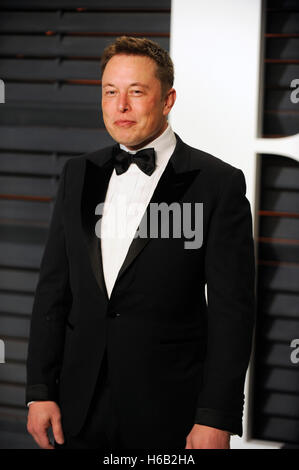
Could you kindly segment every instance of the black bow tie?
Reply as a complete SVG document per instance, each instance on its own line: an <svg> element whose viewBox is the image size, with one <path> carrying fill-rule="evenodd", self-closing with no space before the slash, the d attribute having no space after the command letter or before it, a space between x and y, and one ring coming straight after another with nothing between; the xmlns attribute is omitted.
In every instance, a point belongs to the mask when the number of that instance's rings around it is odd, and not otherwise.
<svg viewBox="0 0 299 470"><path fill-rule="evenodd" d="M134 154L132 154L123 150L119 149L119 152L115 156L114 165L117 175L119 175L127 171L131 163L136 163L141 170L145 173L150 176L154 172L155 168L155 152L154 148L147 148L137 152Z"/></svg>

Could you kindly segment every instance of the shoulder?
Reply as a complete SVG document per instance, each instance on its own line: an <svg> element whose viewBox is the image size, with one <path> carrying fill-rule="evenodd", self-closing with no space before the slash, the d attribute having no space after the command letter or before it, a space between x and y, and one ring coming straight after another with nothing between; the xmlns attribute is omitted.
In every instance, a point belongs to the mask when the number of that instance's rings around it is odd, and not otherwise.
<svg viewBox="0 0 299 470"><path fill-rule="evenodd" d="M190 169L194 169L199 168L199 169L211 172L225 174L230 174L235 172L238 168L226 162L222 159L200 149L192 146L183 141L179 135L175 133L176 138L177 142L177 148L179 153L184 153L184 159L188 154L189 161L189 165Z"/></svg>
<svg viewBox="0 0 299 470"><path fill-rule="evenodd" d="M232 186L241 188L242 192L246 191L246 184L243 171L239 168L230 164L222 159L200 149L191 146L182 141L181 140L182 148L189 156L189 169L200 169L199 176L201 180L204 179L206 186L210 188L210 190L215 189L219 194L227 187Z"/></svg>
<svg viewBox="0 0 299 470"><path fill-rule="evenodd" d="M239 170L240 169L230 164L219 157L211 154L200 149L195 148L189 145L185 144L188 149L190 157L191 164L197 166L206 171L223 174L224 175L229 175Z"/></svg>

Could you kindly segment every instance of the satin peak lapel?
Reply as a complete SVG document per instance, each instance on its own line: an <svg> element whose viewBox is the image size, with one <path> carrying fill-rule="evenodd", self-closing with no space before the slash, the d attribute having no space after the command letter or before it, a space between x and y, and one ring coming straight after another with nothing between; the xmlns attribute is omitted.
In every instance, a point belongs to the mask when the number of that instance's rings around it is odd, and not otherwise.
<svg viewBox="0 0 299 470"><path fill-rule="evenodd" d="M98 204L104 203L110 179L113 169L112 159L111 158L102 165L95 161L86 158L86 163L81 202L81 214L82 226L86 243L91 266L97 283L106 299L108 300L108 295L105 282L102 263L101 246L100 240L95 233L95 227L101 216L95 214L95 210Z"/></svg>

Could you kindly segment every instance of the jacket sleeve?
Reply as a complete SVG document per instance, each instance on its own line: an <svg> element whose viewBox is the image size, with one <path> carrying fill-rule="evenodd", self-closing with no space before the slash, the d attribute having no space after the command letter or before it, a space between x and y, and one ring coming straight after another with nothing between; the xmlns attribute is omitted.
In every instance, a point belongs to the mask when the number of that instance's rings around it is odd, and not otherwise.
<svg viewBox="0 0 299 470"><path fill-rule="evenodd" d="M246 372L250 357L255 315L255 273L254 246L252 234L252 220L249 202L246 197L246 188L245 179L242 171L235 168L230 177L223 186L211 220L207 238L205 265L207 288L207 301L208 305L207 314L207 351L204 366L203 384L198 401L195 423L221 429L242 436L242 420L244 400L244 387Z"/></svg>
<svg viewBox="0 0 299 470"><path fill-rule="evenodd" d="M51 400L56 401L58 396L58 380L63 354L65 330L65 320L71 305L72 297L69 282L69 266L65 243L65 237L63 219L63 205L68 161L64 166L61 175L45 247L41 263L38 283L36 288L31 320L27 362L26 403L36 400Z"/></svg>

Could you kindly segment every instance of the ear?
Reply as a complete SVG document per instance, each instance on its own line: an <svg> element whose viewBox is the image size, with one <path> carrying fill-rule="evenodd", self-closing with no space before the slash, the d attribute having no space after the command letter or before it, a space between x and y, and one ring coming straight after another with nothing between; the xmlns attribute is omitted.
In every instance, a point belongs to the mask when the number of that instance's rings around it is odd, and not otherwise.
<svg viewBox="0 0 299 470"><path fill-rule="evenodd" d="M163 115L166 116L168 115L172 108L175 102L176 98L176 90L173 88L171 88L167 93L164 99L164 104Z"/></svg>

